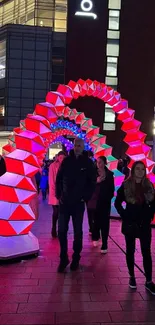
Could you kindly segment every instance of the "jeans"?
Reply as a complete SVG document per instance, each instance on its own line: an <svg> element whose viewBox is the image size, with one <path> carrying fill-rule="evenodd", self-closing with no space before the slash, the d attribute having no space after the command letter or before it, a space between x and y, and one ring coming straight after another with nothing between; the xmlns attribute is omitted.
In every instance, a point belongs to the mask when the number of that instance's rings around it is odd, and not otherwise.
<svg viewBox="0 0 155 325"><path fill-rule="evenodd" d="M143 229L145 230L141 231L140 240L141 250L143 258L143 265L145 273L146 279L147 282L152 281L152 267L151 248L151 227L148 229ZM130 276L134 277L134 259L135 247L135 243L136 239L134 237L126 236L125 235L126 245L126 259L129 272Z"/></svg>
<svg viewBox="0 0 155 325"><path fill-rule="evenodd" d="M47 191L46 189L42 189L42 197L44 201L45 199L46 201Z"/></svg>
<svg viewBox="0 0 155 325"><path fill-rule="evenodd" d="M53 210L52 223L52 228L55 232L56 231L56 227L58 219L59 210L59 206L57 205L52 205Z"/></svg>
<svg viewBox="0 0 155 325"><path fill-rule="evenodd" d="M100 232L101 230L102 241L102 245L103 249L107 249L108 247L108 239L110 227L110 211L108 210L94 210L94 220L93 225L92 240L94 241L98 241L100 237Z"/></svg>
<svg viewBox="0 0 155 325"><path fill-rule="evenodd" d="M73 255L73 259L79 261L80 259L80 254L82 250L83 232L83 221L84 211L85 209L84 202L80 202L79 204L74 207L70 207L66 205L60 205L59 211L58 224L58 234L60 245L60 257L61 261L66 261L67 258L68 260L68 244L67 235L70 218L71 215L73 224L74 234L73 251L74 251Z"/></svg>

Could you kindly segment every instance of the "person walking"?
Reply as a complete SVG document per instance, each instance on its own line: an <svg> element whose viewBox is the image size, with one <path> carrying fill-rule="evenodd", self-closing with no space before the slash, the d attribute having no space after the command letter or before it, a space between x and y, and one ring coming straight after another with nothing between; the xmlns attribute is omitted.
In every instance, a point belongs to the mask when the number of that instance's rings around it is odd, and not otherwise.
<svg viewBox="0 0 155 325"><path fill-rule="evenodd" d="M136 289L136 282L134 268L134 262L135 244L136 238L139 238L140 242L143 259L143 263L146 279L145 287L149 291L155 296L155 285L152 281L152 269L151 246L151 222L154 216L155 208L155 194L153 185L147 177L146 174L146 167L142 161L136 161L133 165L131 171L131 175L122 185L118 190L116 199L115 204L116 209L120 215L122 219L122 233L124 234L126 243L126 260L130 276L129 283L130 288ZM121 203L126 202L126 207L125 209Z"/></svg>
<svg viewBox="0 0 155 325"><path fill-rule="evenodd" d="M51 233L53 238L56 238L57 236L57 223L58 219L59 203L58 199L57 199L55 194L56 182L56 177L61 164L65 157L65 153L62 151L60 151L57 156L54 162L50 165L49 170L49 201L48 203L52 205L53 212L52 219L52 226Z"/></svg>
<svg viewBox="0 0 155 325"><path fill-rule="evenodd" d="M43 167L41 178L40 183L40 188L42 192L42 198L44 202L46 200L48 185L48 171L47 169Z"/></svg>
<svg viewBox="0 0 155 325"><path fill-rule="evenodd" d="M96 179L96 174L95 169L93 163L84 150L84 140L77 138L74 142L74 150L70 150L70 155L63 161L57 175L56 182L56 196L59 201L60 207L59 205L58 233L60 245L60 263L58 268L58 272L63 272L69 263L68 255L67 242L67 235L70 216L72 216L73 228L74 228L73 257L72 262L70 266L71 270L75 270L79 267L80 255L82 248L83 230L82 232L83 222L83 217L85 208L85 204L91 197L93 193L95 187Z"/></svg>
<svg viewBox="0 0 155 325"><path fill-rule="evenodd" d="M92 236L93 227L93 223L94 211L91 206L89 209L89 202L87 202L87 213L88 219L89 231L89 235ZM96 161L94 157L94 155L92 151L88 151L88 156L93 162L96 169L97 169L96 166Z"/></svg>
<svg viewBox="0 0 155 325"><path fill-rule="evenodd" d="M97 180L96 187L93 195L87 206L88 206L89 214L91 210L91 212L93 221L92 236L93 243L94 247L98 246L98 241L100 237L100 233L101 231L102 242L101 253L106 254L108 249L108 239L110 227L110 217L111 205L111 201L114 195L114 180L113 173L106 167L107 163L106 157L102 156L100 156L97 160L98 175Z"/></svg>

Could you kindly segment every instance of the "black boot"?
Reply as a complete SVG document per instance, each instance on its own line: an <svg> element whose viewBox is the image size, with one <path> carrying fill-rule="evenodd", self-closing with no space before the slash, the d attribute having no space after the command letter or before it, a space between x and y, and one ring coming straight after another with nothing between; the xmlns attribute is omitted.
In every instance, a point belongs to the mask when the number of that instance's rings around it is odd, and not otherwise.
<svg viewBox="0 0 155 325"><path fill-rule="evenodd" d="M76 271L79 267L79 259L74 259L74 257L70 266L71 271Z"/></svg>
<svg viewBox="0 0 155 325"><path fill-rule="evenodd" d="M69 263L69 259L68 258L65 260L61 260L57 270L58 273L63 273L64 272L66 268Z"/></svg>

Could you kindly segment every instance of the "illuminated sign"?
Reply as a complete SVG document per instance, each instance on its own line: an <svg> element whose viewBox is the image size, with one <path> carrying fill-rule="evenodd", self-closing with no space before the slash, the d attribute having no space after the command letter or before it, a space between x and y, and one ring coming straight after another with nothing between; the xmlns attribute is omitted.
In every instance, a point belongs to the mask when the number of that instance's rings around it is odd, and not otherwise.
<svg viewBox="0 0 155 325"><path fill-rule="evenodd" d="M97 16L93 11L92 13L93 5L93 1L91 0L82 0L81 3L81 11L78 11L74 14L77 16L91 17L95 19L97 18Z"/></svg>

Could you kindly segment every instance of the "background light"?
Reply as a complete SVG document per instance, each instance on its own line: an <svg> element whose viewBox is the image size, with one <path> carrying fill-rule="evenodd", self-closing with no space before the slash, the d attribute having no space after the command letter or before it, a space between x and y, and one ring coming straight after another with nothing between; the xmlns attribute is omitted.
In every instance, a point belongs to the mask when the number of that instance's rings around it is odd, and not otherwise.
<svg viewBox="0 0 155 325"><path fill-rule="evenodd" d="M92 7L93 9L93 4L91 0L82 0L81 4L81 8L82 10L87 12L91 11ZM88 7L84 6L87 4L88 4Z"/></svg>

